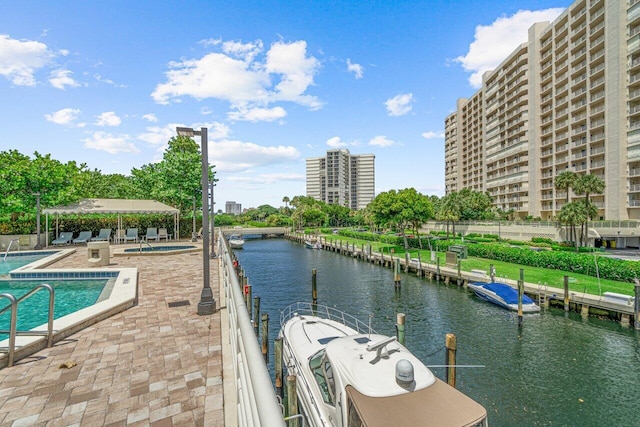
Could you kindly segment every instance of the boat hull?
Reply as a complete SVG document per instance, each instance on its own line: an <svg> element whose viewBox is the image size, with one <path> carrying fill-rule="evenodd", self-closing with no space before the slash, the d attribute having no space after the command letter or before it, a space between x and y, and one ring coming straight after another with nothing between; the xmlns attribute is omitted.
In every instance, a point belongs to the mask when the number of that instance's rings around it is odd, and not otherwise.
<svg viewBox="0 0 640 427"><path fill-rule="evenodd" d="M517 295L517 291L506 284L492 283L471 283L467 286L474 292L476 296L483 300L512 311L518 311ZM540 311L540 307L527 296L523 294L522 301L522 309L523 313L535 313Z"/></svg>

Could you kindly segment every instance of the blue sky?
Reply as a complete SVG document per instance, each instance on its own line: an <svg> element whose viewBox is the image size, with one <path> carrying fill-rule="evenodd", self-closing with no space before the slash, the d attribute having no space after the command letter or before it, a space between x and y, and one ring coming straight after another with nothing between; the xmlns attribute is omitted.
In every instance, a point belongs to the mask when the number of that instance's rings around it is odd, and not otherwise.
<svg viewBox="0 0 640 427"><path fill-rule="evenodd" d="M553 19L572 2L565 0L477 1L110 1L104 2L7 0L0 2L0 126L2 130L0 150L16 149L30 157L36 151L64 162L73 160L106 173L130 174L131 169L160 159L169 139L175 135L176 125L209 128L209 160L217 169L216 203L219 210L231 199L246 208L267 204L281 207L283 196L305 195L305 158L323 156L329 148L345 147L353 154L373 153L376 157L376 192L413 187L424 194L444 195L443 119L454 110L457 98L470 96L478 89L482 72L498 65L525 38L531 23Z"/></svg>

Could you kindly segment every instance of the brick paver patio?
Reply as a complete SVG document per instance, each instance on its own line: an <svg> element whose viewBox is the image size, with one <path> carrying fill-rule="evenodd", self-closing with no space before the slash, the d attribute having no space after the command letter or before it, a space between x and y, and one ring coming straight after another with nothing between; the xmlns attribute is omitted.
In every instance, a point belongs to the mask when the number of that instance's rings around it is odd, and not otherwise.
<svg viewBox="0 0 640 427"><path fill-rule="evenodd" d="M210 316L197 316L196 311L202 287L202 252L165 256L142 256L112 257L110 267L138 267L138 302L136 306L85 329L28 358L20 360L12 367L0 369L0 426L143 426L224 426L221 322L220 311ZM79 246L76 253L50 266L54 268L87 268L86 247ZM220 302L217 261L211 260L211 285L215 299ZM168 302L188 301L189 305L169 307ZM61 368L67 362L73 367Z"/></svg>

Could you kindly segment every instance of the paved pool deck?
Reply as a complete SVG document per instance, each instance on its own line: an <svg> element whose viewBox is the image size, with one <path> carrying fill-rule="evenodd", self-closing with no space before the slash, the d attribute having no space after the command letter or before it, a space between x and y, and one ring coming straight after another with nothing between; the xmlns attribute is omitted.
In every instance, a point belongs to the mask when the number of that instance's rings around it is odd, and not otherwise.
<svg viewBox="0 0 640 427"><path fill-rule="evenodd" d="M215 315L197 316L197 305L203 285L202 256L199 252L160 256L129 256L111 257L109 268L138 267L138 303L133 307L85 329L32 356L17 361L14 366L0 370L0 426L223 426L225 422L225 405L223 391L223 357L221 319L218 264L216 260L211 261L211 287L218 306ZM87 268L87 248L78 245L76 253L46 268ZM233 402L227 406L235 409Z"/></svg>

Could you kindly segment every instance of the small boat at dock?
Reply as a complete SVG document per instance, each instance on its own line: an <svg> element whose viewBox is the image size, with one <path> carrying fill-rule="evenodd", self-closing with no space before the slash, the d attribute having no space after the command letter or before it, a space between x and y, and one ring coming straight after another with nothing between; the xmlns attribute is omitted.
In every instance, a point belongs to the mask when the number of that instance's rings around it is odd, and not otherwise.
<svg viewBox="0 0 640 427"><path fill-rule="evenodd" d="M484 300L513 311L518 311L518 291L508 284L493 282L489 283L475 282L467 285L478 297ZM522 294L522 309L523 313L532 313L540 311L540 308L529 296Z"/></svg>
<svg viewBox="0 0 640 427"><path fill-rule="evenodd" d="M487 427L487 413L484 407L469 397L434 376L430 369L392 336L381 335L354 317L332 308L304 303L297 303L286 308L281 314L281 328L279 335L283 340L283 362L289 374L297 377L296 389L300 411L305 420L304 425L315 427L336 426L353 427L410 426L425 425Z"/></svg>
<svg viewBox="0 0 640 427"><path fill-rule="evenodd" d="M242 249L245 242L241 234L234 234L229 237L229 245L231 249Z"/></svg>
<svg viewBox="0 0 640 427"><path fill-rule="evenodd" d="M317 241L305 240L305 247L309 249L322 249L322 247L321 243Z"/></svg>

